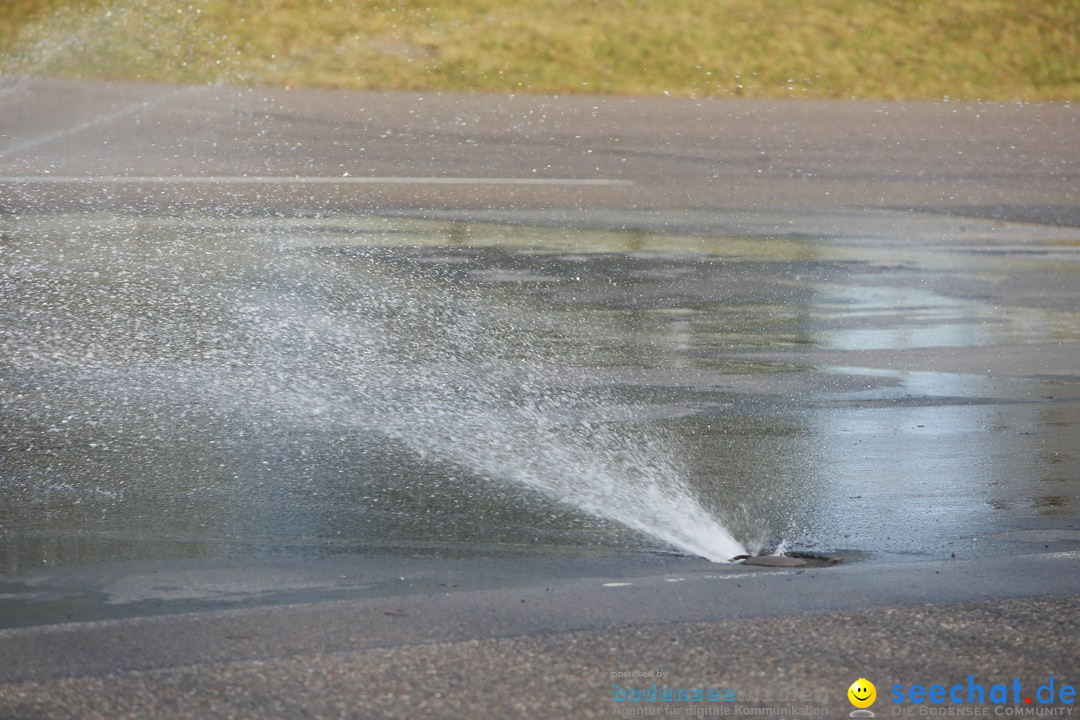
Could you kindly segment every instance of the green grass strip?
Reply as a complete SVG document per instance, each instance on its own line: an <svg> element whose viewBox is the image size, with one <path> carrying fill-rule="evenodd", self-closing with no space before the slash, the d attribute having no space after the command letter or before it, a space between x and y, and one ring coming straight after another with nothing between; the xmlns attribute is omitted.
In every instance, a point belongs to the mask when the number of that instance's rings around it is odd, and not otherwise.
<svg viewBox="0 0 1080 720"><path fill-rule="evenodd" d="M0 5L0 73L108 79L307 87L719 97L822 97L899 99L1080 100L1080 0L956 0L925 2L894 0L239 0L5 0Z"/></svg>

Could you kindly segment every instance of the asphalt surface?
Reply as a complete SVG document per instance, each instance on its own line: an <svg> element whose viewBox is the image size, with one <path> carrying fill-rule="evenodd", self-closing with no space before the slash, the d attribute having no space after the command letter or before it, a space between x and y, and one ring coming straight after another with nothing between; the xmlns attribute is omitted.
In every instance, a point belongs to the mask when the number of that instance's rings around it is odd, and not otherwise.
<svg viewBox="0 0 1080 720"><path fill-rule="evenodd" d="M4 717L209 717L264 715L286 717L502 717L511 714L587 717L610 716L615 708L612 682L635 683L612 673L661 671L661 683L676 687L728 687L747 693L775 692L771 699L749 694L739 707L814 707L836 715L848 711L845 688L861 676L878 684L880 697L895 684L951 685L973 675L987 686L1019 679L1028 693L1049 679L1074 683L1080 555L1069 553L990 560L884 567L856 563L821 569L739 569L721 566L641 578L593 578L533 587L467 592L435 592L423 595L51 626L0 633L4 657L19 659L2 668L0 710ZM810 702L776 700L781 690L794 687L816 693Z"/></svg>
<svg viewBox="0 0 1080 720"><path fill-rule="evenodd" d="M904 238L913 228L927 237L974 231L976 239L1000 229L1014 240L1080 226L1080 114L1066 105L656 100L357 93L97 84L7 79L0 82L0 209L8 217L65 209L299 214L329 210L540 224L663 228L677 231ZM731 708L814 708L836 715L851 711L845 688L861 676L878 684L878 715L902 710L886 699L893 684L1021 683L1026 693L1050 681L1077 685L1080 578L1075 551L899 564L851 562L814 569L715 568L704 563L632 576L543 578L518 587L439 589L263 607L0 630L0 717L599 717L630 707L613 700L613 682L646 682L612 673L646 672L672 686L732 688L745 694ZM642 704L635 709L670 715L723 711L719 703ZM1033 707L1022 699L989 707L990 716ZM811 700L776 700L779 689L817 692ZM1075 362L1057 355L1054 373L1074 378ZM1075 282L1046 292L1075 294Z"/></svg>
<svg viewBox="0 0 1080 720"><path fill-rule="evenodd" d="M691 209L763 212L789 209L812 217L859 214L869 209L896 209L1080 226L1076 197L1080 120L1073 107L1045 104L696 100L353 92L86 83L1 79L0 207L8 209L74 207L231 209L236 211L393 210L514 210Z"/></svg>
<svg viewBox="0 0 1080 720"><path fill-rule="evenodd" d="M0 676L0 717L402 717L611 716L617 708L613 685L732 688L740 693L732 708L799 708L838 716L849 711L845 688L861 676L877 684L879 714L904 708L885 701L892 686L964 683L970 675L986 687L1019 679L1027 695L1054 676L1058 684L1075 683L1080 577L1076 552L988 561L960 561L889 567L851 564L819 569L692 568L690 572L638 578L593 578L530 587L472 592L434 592L424 595L49 626L0 633L0 648L9 662ZM1021 703L982 703L989 715L1026 707ZM687 716L705 703L671 705ZM636 672L664 675L639 679L616 674Z"/></svg>

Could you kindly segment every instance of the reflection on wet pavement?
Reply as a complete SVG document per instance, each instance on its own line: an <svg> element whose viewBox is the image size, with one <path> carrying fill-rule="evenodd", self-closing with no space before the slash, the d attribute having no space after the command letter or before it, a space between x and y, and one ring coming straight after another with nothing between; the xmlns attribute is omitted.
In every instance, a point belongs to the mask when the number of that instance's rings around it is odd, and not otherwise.
<svg viewBox="0 0 1080 720"><path fill-rule="evenodd" d="M1015 247L955 247L948 243L716 237L490 226L345 216L324 219L146 218L90 214L0 218L0 522L4 571L16 574L51 565L134 559L214 558L250 554L450 553L464 556L622 553L695 544L724 526L750 548L778 543L816 552L854 550L879 558L947 557L1079 547L1077 429L1080 412L1080 248L1072 240ZM686 525L649 534L647 524Z"/></svg>

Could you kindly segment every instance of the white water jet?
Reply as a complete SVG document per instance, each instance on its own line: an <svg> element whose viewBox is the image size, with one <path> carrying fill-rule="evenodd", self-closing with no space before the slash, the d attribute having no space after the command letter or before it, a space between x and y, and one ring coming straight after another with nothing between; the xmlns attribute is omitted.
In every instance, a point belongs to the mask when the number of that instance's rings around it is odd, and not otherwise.
<svg viewBox="0 0 1080 720"><path fill-rule="evenodd" d="M598 333L586 324L556 326L552 318L505 297L496 297L469 283L410 278L390 285L386 273L361 256L349 276L364 276L366 286L391 307L381 307L379 316L395 315L395 323L371 327L355 316L346 321L346 329L323 328L333 337L382 341L372 367L346 368L346 386L359 376L370 390L374 375L379 386L381 431L427 457L452 463L484 478L523 485L577 509L620 524L693 555L724 563L747 550L695 497L687 482L690 470L679 461L680 439L653 423L626 417L626 410L590 399L589 388L596 381L574 363L588 363L589 359L551 350L553 336ZM317 274L327 278L339 270L325 267Z"/></svg>
<svg viewBox="0 0 1080 720"><path fill-rule="evenodd" d="M317 230L292 235L270 221L202 222L132 221L107 217L79 217L80 230L44 229L30 245L19 242L27 228L11 234L20 260L7 270L29 307L43 297L49 313L5 341L8 361L26 368L77 368L76 397L49 399L61 414L67 402L103 407L94 427L127 422L120 413L141 404L139 421L168 428L176 414L212 412L221 417L241 416L249 427L333 427L347 433L381 434L436 463L451 464L488 481L525 487L585 513L617 523L689 554L724 562L746 550L695 496L677 435L629 406L598 398L590 344L563 340L603 335L588 319L539 307L500 289L451 276L436 258L402 265L403 256L380 246L343 250Z"/></svg>

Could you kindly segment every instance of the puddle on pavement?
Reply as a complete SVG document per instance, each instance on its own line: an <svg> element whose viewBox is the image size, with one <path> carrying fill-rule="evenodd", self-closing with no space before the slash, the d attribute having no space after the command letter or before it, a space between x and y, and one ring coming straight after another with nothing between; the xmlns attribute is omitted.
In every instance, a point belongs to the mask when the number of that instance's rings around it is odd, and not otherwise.
<svg viewBox="0 0 1080 720"><path fill-rule="evenodd" d="M1064 243L1039 254L813 239L734 238L528 228L344 216L325 218L182 218L76 214L0 218L0 534L0 568L14 576L51 567L111 561L331 554L565 555L637 553L671 546L724 549L707 536L725 529L750 550L781 539L797 552L866 552L870 558L921 558L1077 547L1079 374L1046 364L1080 340L1080 317L1072 298L1038 288L1076 288L1080 248ZM1005 374L978 370L979 356L1007 348L1025 361ZM890 366L875 365L867 351L890 354Z"/></svg>

